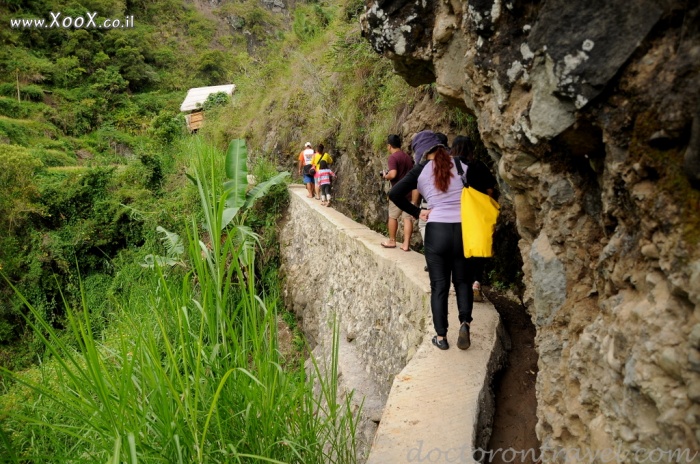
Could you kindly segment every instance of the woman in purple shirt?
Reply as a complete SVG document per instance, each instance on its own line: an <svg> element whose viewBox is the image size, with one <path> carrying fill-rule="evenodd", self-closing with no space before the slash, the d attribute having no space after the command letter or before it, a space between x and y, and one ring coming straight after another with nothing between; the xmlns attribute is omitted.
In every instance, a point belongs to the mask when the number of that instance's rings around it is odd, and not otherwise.
<svg viewBox="0 0 700 464"><path fill-rule="evenodd" d="M450 280L454 283L458 308L460 325L457 346L464 350L470 347L470 338L469 325L472 320L473 299L471 270L463 251L460 207L463 184L455 165L459 160L453 159L437 137L432 131L422 131L415 136L412 142L413 153L427 157L427 163L418 164L400 181L389 191L389 197L399 208L417 218L427 221L424 247L431 288L431 308L436 335L431 341L440 349L445 350L449 348L447 337L448 321L447 317ZM407 194L416 187L428 204L428 209L420 209L405 198ZM467 172L467 165L462 163L463 172Z"/></svg>

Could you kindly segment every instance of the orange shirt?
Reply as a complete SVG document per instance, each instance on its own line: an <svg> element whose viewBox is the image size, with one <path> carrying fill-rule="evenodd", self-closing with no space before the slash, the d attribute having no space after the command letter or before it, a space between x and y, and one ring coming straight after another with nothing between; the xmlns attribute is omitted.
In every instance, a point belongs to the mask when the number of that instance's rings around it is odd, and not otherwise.
<svg viewBox="0 0 700 464"><path fill-rule="evenodd" d="M312 164L312 160L315 153L313 149L309 148L308 148L301 151L298 158L302 165L305 165Z"/></svg>

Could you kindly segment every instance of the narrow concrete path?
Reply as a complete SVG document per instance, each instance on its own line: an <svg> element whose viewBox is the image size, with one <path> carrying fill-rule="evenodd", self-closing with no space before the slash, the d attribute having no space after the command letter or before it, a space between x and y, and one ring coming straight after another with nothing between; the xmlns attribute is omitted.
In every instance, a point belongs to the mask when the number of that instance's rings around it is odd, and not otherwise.
<svg viewBox="0 0 700 464"><path fill-rule="evenodd" d="M499 362L501 347L498 337L499 316L490 303L475 303L474 308L471 335L472 344L467 351L460 350L456 347L458 323L455 296L451 296L449 311L450 329L448 333L449 350L441 351L432 345L432 333L426 335L416 354L395 379L370 452L368 463L377 464L420 462L441 463L471 463L475 447L483 446L490 433L490 419L493 414L493 403L490 397L489 382Z"/></svg>
<svg viewBox="0 0 700 464"><path fill-rule="evenodd" d="M465 351L458 349L456 344L459 325L454 294L450 295L448 340L451 348L443 352L432 345L432 319L429 312L429 281L423 256L415 252L404 253L399 249L384 249L379 245L385 237L348 218L332 208L322 207L319 201L307 197L302 186L290 186L290 193L305 202L312 210L321 213L339 229L355 240L363 243L377 255L396 263L397 268L412 282L416 292L423 295L426 302L427 332L418 346L407 347L409 361L393 381L367 460L370 464L398 464L414 462L447 463L471 463L474 449L486 445L490 432L493 404L490 382L504 355L499 316L490 302L475 303L471 333L471 347ZM361 374L349 375L350 367L346 365L353 356L344 356L341 349L339 365L348 378L361 378ZM379 416L380 404L375 404L376 397L368 403L370 416ZM370 394L355 387L357 393L370 400Z"/></svg>

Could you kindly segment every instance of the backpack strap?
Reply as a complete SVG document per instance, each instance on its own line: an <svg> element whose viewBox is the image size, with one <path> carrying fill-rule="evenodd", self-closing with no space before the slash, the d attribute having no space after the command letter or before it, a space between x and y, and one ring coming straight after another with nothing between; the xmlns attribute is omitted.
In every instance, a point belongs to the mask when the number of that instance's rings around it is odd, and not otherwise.
<svg viewBox="0 0 700 464"><path fill-rule="evenodd" d="M469 188L469 184L467 180L467 178L463 169L462 166L461 160L457 157L456 157L452 159L454 160L459 175L462 181L464 188Z"/></svg>

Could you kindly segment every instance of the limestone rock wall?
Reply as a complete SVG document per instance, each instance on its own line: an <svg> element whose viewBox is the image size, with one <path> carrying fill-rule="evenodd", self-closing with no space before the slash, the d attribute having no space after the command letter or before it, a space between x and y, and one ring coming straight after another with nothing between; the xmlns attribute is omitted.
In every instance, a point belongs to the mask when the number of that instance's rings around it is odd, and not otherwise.
<svg viewBox="0 0 700 464"><path fill-rule="evenodd" d="M392 61L398 73L413 85L435 82L438 91L451 103L467 109L477 117L480 133L507 186L505 194L515 207L527 288L526 299L537 330L536 342L539 355L537 434L544 447L616 448L625 451L700 447L700 194L697 189L700 176L700 7L697 2L649 0L535 1L459 0L422 1L384 0L368 2L362 21L363 32L376 50Z"/></svg>

